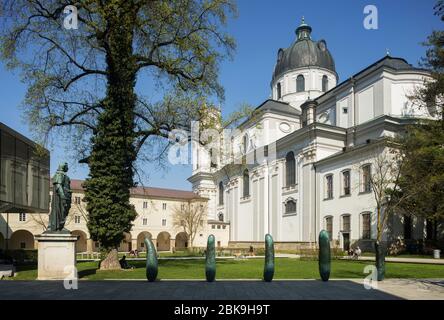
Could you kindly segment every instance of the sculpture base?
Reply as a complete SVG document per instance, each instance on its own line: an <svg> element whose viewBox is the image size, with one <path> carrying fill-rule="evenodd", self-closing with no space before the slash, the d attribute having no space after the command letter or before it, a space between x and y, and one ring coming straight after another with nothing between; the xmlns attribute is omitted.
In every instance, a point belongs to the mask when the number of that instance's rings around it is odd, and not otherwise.
<svg viewBox="0 0 444 320"><path fill-rule="evenodd" d="M72 236L71 233L65 233L49 232L36 236L35 238L38 242L38 280L64 280L68 279L70 280L77 279L76 264L75 244L78 239L78 236Z"/></svg>

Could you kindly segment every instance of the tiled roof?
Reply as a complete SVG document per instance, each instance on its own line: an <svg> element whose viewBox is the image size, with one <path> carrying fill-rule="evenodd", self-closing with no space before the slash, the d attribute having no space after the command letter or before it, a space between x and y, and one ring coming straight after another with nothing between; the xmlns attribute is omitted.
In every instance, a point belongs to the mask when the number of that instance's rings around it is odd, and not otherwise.
<svg viewBox="0 0 444 320"><path fill-rule="evenodd" d="M159 198L169 198L190 200L197 199L204 199L195 193L191 191L178 190L172 189L159 188L147 187L136 187L131 189L131 195L152 197ZM79 180L73 179L71 182L71 189L74 190L83 191L83 180Z"/></svg>

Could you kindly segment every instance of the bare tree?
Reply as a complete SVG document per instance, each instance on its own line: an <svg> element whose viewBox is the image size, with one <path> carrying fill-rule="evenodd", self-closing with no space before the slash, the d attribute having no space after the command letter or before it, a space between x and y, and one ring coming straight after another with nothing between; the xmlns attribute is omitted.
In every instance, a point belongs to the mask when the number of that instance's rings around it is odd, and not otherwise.
<svg viewBox="0 0 444 320"><path fill-rule="evenodd" d="M376 205L376 241L375 245L376 257L376 266L378 270L378 280L383 280L385 271L384 262L385 253L381 247L381 243L385 231L387 230L389 218L396 214L402 212L401 205L410 195L400 193L400 189L399 185L403 161L403 157L397 145L387 140L384 140L377 144L372 152L365 162L361 162L359 168L361 176L359 186L361 191L370 191L373 195Z"/></svg>
<svg viewBox="0 0 444 320"><path fill-rule="evenodd" d="M175 206L173 210L173 225L175 228L183 230L187 234L189 241L189 245L192 249L196 234L200 232L204 227L204 221L206 220L207 210L207 204L203 201L190 201L179 206Z"/></svg>

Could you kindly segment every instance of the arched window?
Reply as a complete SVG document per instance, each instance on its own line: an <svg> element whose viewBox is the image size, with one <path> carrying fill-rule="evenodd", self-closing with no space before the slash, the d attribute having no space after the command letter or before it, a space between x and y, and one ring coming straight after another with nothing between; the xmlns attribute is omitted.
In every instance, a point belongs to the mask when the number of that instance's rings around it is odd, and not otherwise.
<svg viewBox="0 0 444 320"><path fill-rule="evenodd" d="M285 206L285 214L297 213L296 212L296 201L292 199L286 201Z"/></svg>
<svg viewBox="0 0 444 320"><path fill-rule="evenodd" d="M248 169L245 169L243 173L243 197L248 197L250 196L249 183L249 173Z"/></svg>
<svg viewBox="0 0 444 320"><path fill-rule="evenodd" d="M329 216L325 218L325 227L327 232L328 232L330 240L332 240L333 228L333 217L331 216Z"/></svg>
<svg viewBox="0 0 444 320"><path fill-rule="evenodd" d="M295 159L293 151L286 154L286 169L285 167L286 175L286 184L285 182L286 187L289 187L295 185Z"/></svg>
<svg viewBox="0 0 444 320"><path fill-rule="evenodd" d="M361 191L364 192L371 192L371 165L369 164L365 164L367 165L362 166L362 175L361 179L362 183Z"/></svg>
<svg viewBox="0 0 444 320"><path fill-rule="evenodd" d="M280 99L281 97L281 84L279 81L277 84L277 90L276 88L277 92L277 99Z"/></svg>
<svg viewBox="0 0 444 320"><path fill-rule="evenodd" d="M351 216L348 214L346 214L342 216L342 231L345 232L350 232L351 228Z"/></svg>
<svg viewBox="0 0 444 320"><path fill-rule="evenodd" d="M224 220L224 216L222 212L221 211L218 215L218 220L221 222L225 221Z"/></svg>
<svg viewBox="0 0 444 320"><path fill-rule="evenodd" d="M224 189L222 181L219 184L219 205L223 205L224 203Z"/></svg>
<svg viewBox="0 0 444 320"><path fill-rule="evenodd" d="M371 214L369 213L363 213L362 215L361 213L362 227L362 239L370 239L371 237Z"/></svg>
<svg viewBox="0 0 444 320"><path fill-rule="evenodd" d="M303 75L298 75L296 81L296 90L297 92L301 92L305 91L305 79Z"/></svg>
<svg viewBox="0 0 444 320"><path fill-rule="evenodd" d="M329 174L325 176L325 194L324 199L332 199L333 197L333 175L331 174Z"/></svg>
<svg viewBox="0 0 444 320"><path fill-rule="evenodd" d="M248 150L248 136L245 134L243 137L243 150L244 154L246 154Z"/></svg>
<svg viewBox="0 0 444 320"><path fill-rule="evenodd" d="M322 91L324 92L328 91L328 78L325 74L322 78Z"/></svg>

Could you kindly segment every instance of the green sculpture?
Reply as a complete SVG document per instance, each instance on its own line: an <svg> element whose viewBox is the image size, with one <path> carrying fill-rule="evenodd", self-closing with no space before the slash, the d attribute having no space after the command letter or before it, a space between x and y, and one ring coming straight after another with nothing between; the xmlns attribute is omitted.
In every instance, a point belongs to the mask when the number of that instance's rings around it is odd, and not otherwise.
<svg viewBox="0 0 444 320"><path fill-rule="evenodd" d="M378 241L376 241L375 244L376 265L377 271L377 281L380 281L384 280L385 276L385 260L386 250L384 246Z"/></svg>
<svg viewBox="0 0 444 320"><path fill-rule="evenodd" d="M319 272L322 280L324 281L328 281L329 279L331 267L331 259L329 232L322 230L319 235Z"/></svg>
<svg viewBox="0 0 444 320"><path fill-rule="evenodd" d="M274 244L272 236L270 234L266 234L265 237L265 256L264 273L263 277L265 282L271 282L273 278L274 274Z"/></svg>
<svg viewBox="0 0 444 320"><path fill-rule="evenodd" d="M145 241L145 246L147 251L146 254L146 276L148 281L151 282L155 281L157 277L158 271L158 266L157 253L153 243L151 239L145 238L144 243Z"/></svg>
<svg viewBox="0 0 444 320"><path fill-rule="evenodd" d="M70 186L70 179L66 173L68 170L68 163L64 163L59 165L58 169L52 179L53 191L51 203L51 212L49 216L49 224L46 233L51 233L55 232L62 233L69 233L69 231L64 228L65 222L71 206L71 198L72 192Z"/></svg>
<svg viewBox="0 0 444 320"><path fill-rule="evenodd" d="M207 244L206 255L206 266L205 270L206 274L206 279L208 282L212 282L215 280L216 270L215 246L215 239L214 235L210 234L208 238Z"/></svg>

